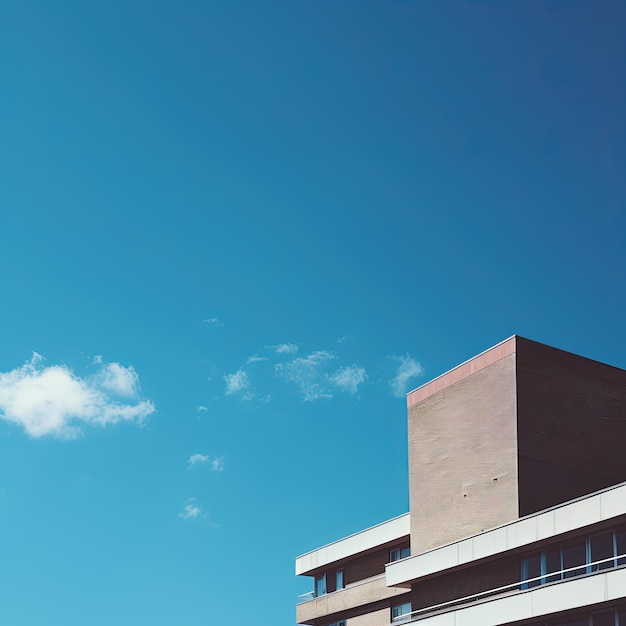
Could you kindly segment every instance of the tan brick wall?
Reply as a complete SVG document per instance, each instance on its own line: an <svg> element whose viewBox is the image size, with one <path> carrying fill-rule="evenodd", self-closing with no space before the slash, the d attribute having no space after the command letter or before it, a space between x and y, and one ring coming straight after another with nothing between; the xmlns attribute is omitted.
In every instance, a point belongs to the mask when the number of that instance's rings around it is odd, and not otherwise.
<svg viewBox="0 0 626 626"><path fill-rule="evenodd" d="M347 626L389 626L391 619L390 608L385 608L358 616L347 619Z"/></svg>
<svg viewBox="0 0 626 626"><path fill-rule="evenodd" d="M426 398L409 408L408 428L409 444L409 476L411 523L411 548L414 555L516 519L518 515L515 358L513 353Z"/></svg>
<svg viewBox="0 0 626 626"><path fill-rule="evenodd" d="M407 589L401 588L387 587L384 574L376 578L360 583L337 592L328 594L300 604L296 605L296 619L299 624L311 624L320 625L332 623L340 619L347 619L381 609L402 602L402 599L396 600L397 595L406 597Z"/></svg>

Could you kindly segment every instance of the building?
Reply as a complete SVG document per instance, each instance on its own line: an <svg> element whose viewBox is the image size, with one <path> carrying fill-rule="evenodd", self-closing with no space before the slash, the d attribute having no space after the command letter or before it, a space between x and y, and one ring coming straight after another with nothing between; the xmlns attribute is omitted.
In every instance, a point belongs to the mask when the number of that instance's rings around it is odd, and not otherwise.
<svg viewBox="0 0 626 626"><path fill-rule="evenodd" d="M420 626L493 626L498 625L567 626L626 626L626 371L519 337L514 336L407 394L410 512L296 558L296 574L312 577L313 593L297 606L297 623L318 626L384 626L415 621Z"/></svg>

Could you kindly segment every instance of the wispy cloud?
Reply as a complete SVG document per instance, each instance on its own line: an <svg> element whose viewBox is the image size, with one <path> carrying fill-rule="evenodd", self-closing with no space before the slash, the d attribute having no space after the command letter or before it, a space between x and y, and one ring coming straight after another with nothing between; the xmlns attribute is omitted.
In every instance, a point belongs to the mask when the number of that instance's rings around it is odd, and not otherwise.
<svg viewBox="0 0 626 626"><path fill-rule="evenodd" d="M238 371L232 374L228 374L223 377L226 383L225 395L232 395L241 392L245 392L249 387L249 381L247 373L243 369L239 369Z"/></svg>
<svg viewBox="0 0 626 626"><path fill-rule="evenodd" d="M203 321L206 326L214 326L223 327L224 325L222 321L217 317L208 317L210 318L205 318Z"/></svg>
<svg viewBox="0 0 626 626"><path fill-rule="evenodd" d="M133 367L125 367L117 363L103 363L101 358L94 359L93 364L99 368L96 373L87 377L80 377L65 365L46 365L42 356L34 352L32 359L20 367L0 374L0 418L19 425L32 437L52 436L59 438L74 438L81 433L80 425L105 426L123 421L140 423L156 410L152 401L139 398L139 379Z"/></svg>
<svg viewBox="0 0 626 626"><path fill-rule="evenodd" d="M197 464L205 463L209 461L209 456L198 453L193 453L189 458L187 462L188 468L189 470Z"/></svg>
<svg viewBox="0 0 626 626"><path fill-rule="evenodd" d="M358 395L358 385L362 383L366 380L367 376L364 368L353 364L353 365L340 368L330 378L330 382L342 391L349 393L353 395Z"/></svg>
<svg viewBox="0 0 626 626"><path fill-rule="evenodd" d="M200 413L204 413L208 412L208 408L207 407L203 405L199 405L196 410Z"/></svg>
<svg viewBox="0 0 626 626"><path fill-rule="evenodd" d="M183 509L178 516L185 520L190 519L201 517L206 517L203 513L201 507L195 504L196 498L191 498L187 500L187 501Z"/></svg>
<svg viewBox="0 0 626 626"><path fill-rule="evenodd" d="M223 456L221 457L216 457L211 460L211 468L210 466L211 471L219 472L223 471L224 467L224 458Z"/></svg>
<svg viewBox="0 0 626 626"><path fill-rule="evenodd" d="M268 361L268 357L266 357L260 356L255 354L247 358L246 363L246 364L250 364Z"/></svg>
<svg viewBox="0 0 626 626"><path fill-rule="evenodd" d="M407 393L409 380L423 375L423 369L420 363L415 360L407 353L405 356L393 357L399 364L394 377L389 381L392 393L396 397L402 397Z"/></svg>
<svg viewBox="0 0 626 626"><path fill-rule="evenodd" d="M290 343L284 343L272 346L267 346L272 349L273 349L276 354L283 355L293 355L297 353L299 348L296 344Z"/></svg>
<svg viewBox="0 0 626 626"><path fill-rule="evenodd" d="M312 401L324 398L332 398L328 383L328 376L325 370L328 363L336 358L333 353L326 351L315 351L305 357L295 358L286 363L279 363L275 365L275 373L286 380L297 385L305 401Z"/></svg>
<svg viewBox="0 0 626 626"><path fill-rule="evenodd" d="M188 469L192 468L197 464L203 464L208 463L209 465L210 471L221 472L224 468L224 456L211 458L209 455L205 455L198 453L194 453L188 458L187 465Z"/></svg>

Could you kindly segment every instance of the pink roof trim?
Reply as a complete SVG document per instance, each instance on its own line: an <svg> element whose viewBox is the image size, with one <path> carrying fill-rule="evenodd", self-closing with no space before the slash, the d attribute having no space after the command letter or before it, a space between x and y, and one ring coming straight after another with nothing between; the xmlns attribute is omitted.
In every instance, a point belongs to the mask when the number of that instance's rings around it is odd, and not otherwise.
<svg viewBox="0 0 626 626"><path fill-rule="evenodd" d="M514 336L463 363L407 394L407 406L409 408L438 392L466 378L492 364L516 352L516 337Z"/></svg>

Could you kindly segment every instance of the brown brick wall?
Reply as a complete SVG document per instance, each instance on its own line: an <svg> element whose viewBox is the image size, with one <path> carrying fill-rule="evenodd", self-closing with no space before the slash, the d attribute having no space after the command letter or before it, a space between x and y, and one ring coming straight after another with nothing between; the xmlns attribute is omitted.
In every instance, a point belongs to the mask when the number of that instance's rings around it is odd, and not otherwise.
<svg viewBox="0 0 626 626"><path fill-rule="evenodd" d="M413 610L435 605L517 582L520 578L520 557L516 555L488 562L416 583L412 586L411 599Z"/></svg>
<svg viewBox="0 0 626 626"><path fill-rule="evenodd" d="M326 582L327 594L336 591L336 574L338 570L344 569L344 586L381 574L385 573L385 566L390 560L390 553L392 549L398 549L410 546L408 541L404 541L354 558L342 564L326 569ZM317 576L321 575L324 572L320 572Z"/></svg>
<svg viewBox="0 0 626 626"><path fill-rule="evenodd" d="M390 551L392 548L386 548L356 558L350 561L343 566L345 584L347 585L385 572L385 565L390 561ZM394 548L403 547L407 545L407 542L394 547Z"/></svg>
<svg viewBox="0 0 626 626"><path fill-rule="evenodd" d="M526 515L626 480L626 456L623 452L626 447L626 372L622 370L518 337L517 345L518 431L519 453L519 501L520 515Z"/></svg>

